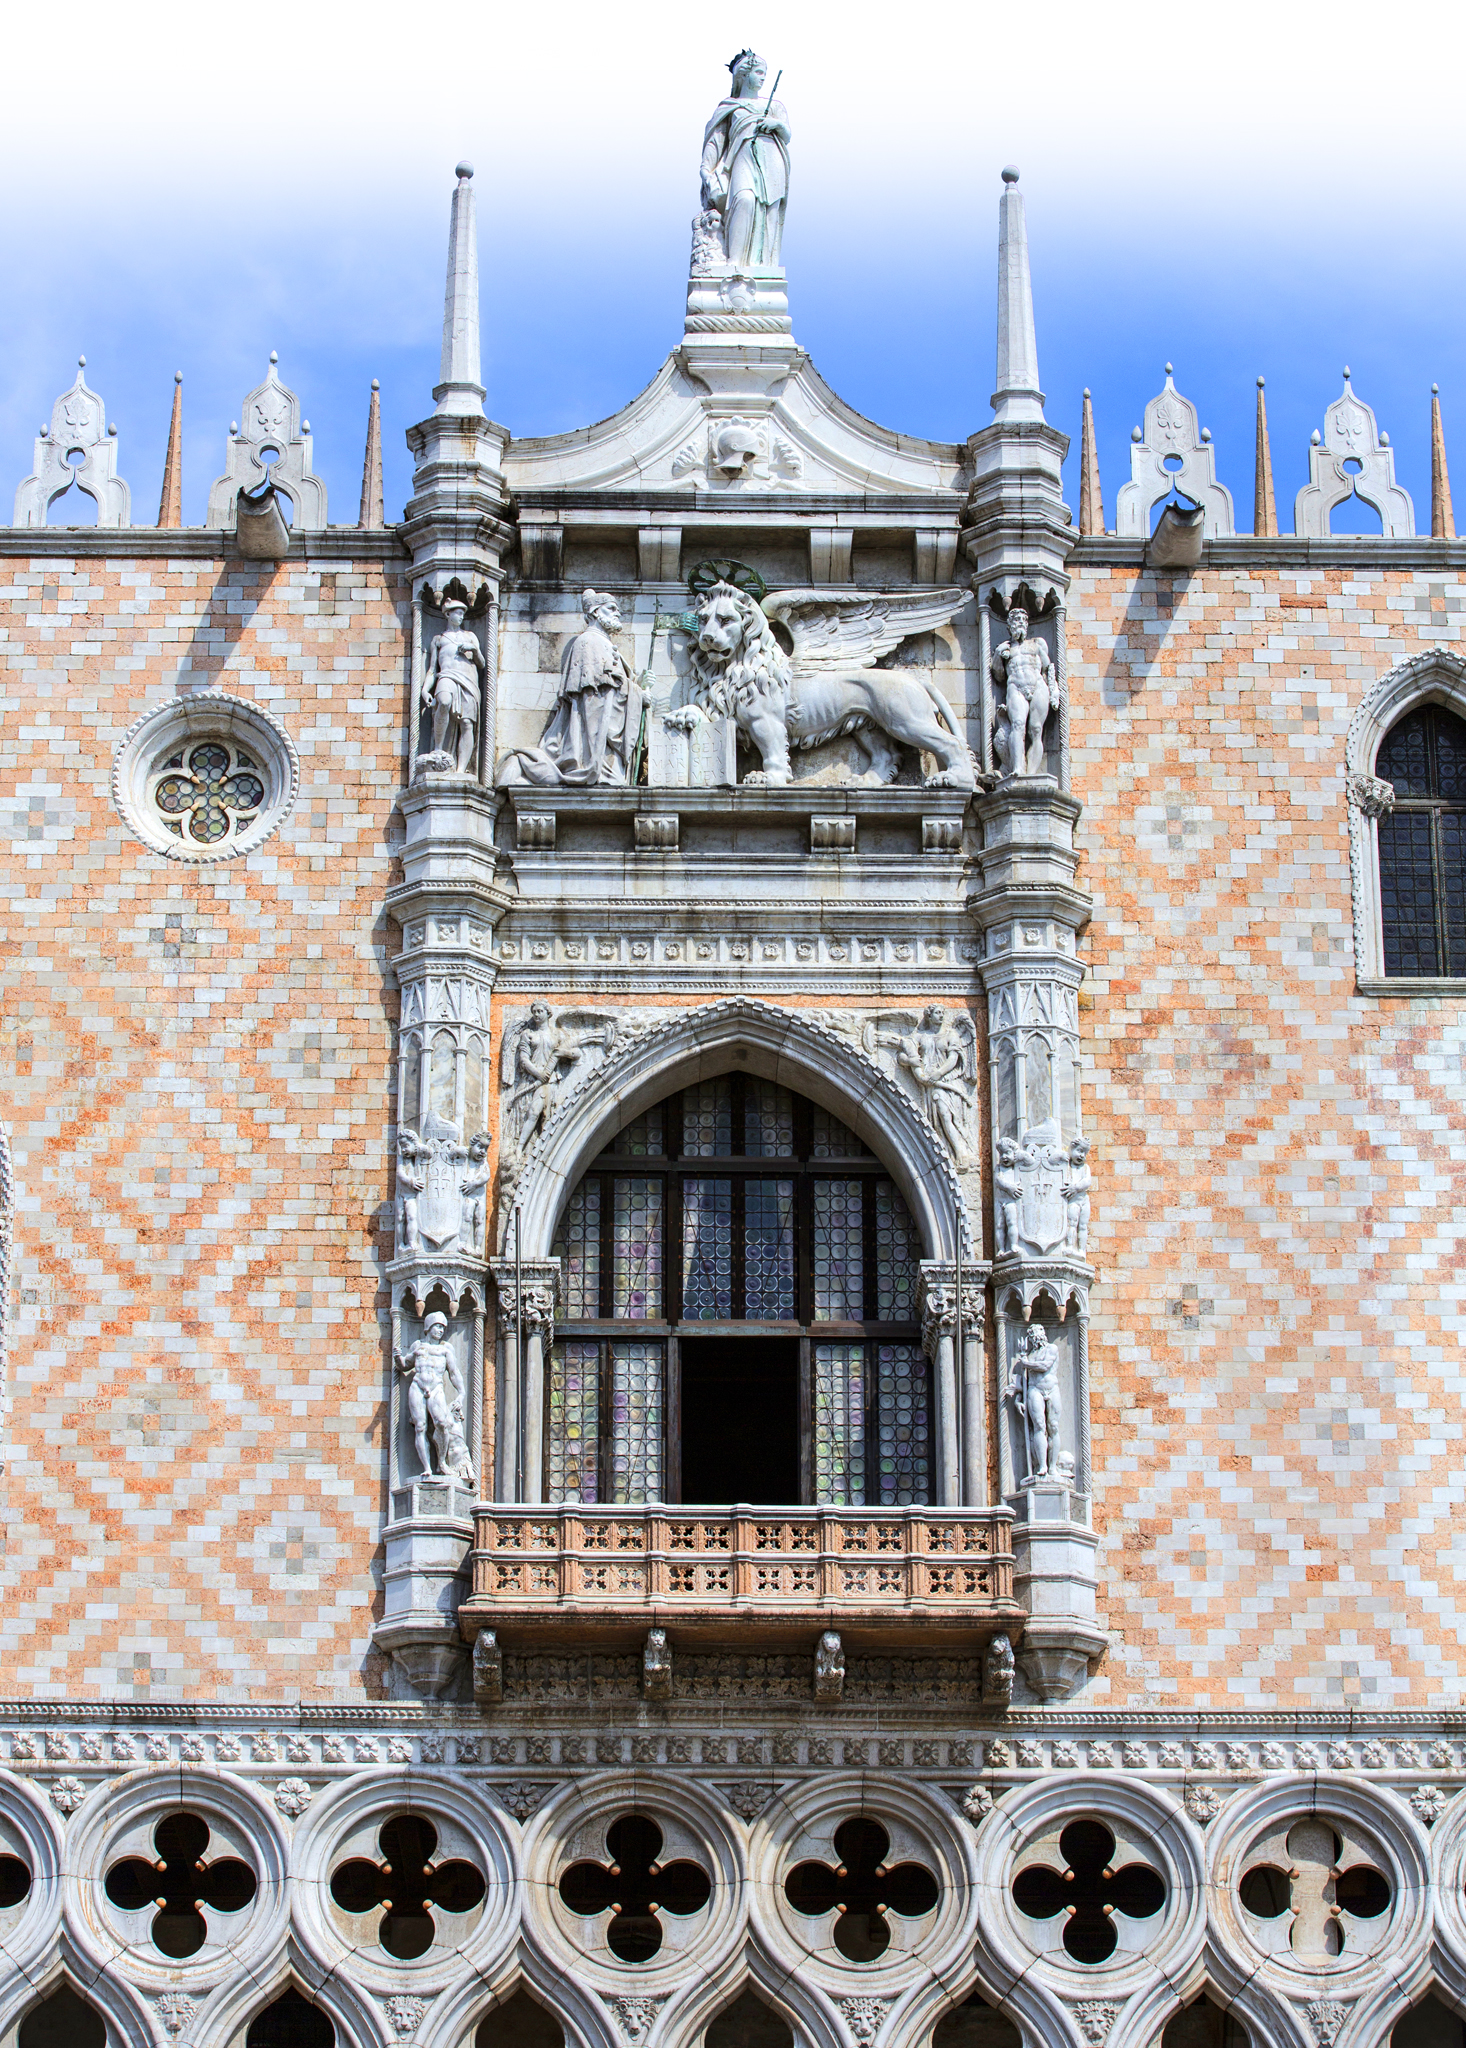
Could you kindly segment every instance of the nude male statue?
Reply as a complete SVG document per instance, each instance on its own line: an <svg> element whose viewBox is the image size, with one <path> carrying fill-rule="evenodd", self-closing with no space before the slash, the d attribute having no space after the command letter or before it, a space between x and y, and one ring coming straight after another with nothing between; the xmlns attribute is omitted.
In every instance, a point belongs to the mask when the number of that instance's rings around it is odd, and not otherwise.
<svg viewBox="0 0 1466 2048"><path fill-rule="evenodd" d="M1017 1408L1024 1427L1029 1469L1022 1483L1059 1477L1059 1434L1062 1416L1062 1403L1059 1385L1060 1347L1046 1339L1041 1328L1030 1326L1026 1333L1025 1346L1011 1362L1007 1392Z"/></svg>
<svg viewBox="0 0 1466 2048"><path fill-rule="evenodd" d="M442 1476L454 1478L471 1490L475 1482L463 1427L465 1385L451 1346L446 1341L448 1320L439 1310L427 1316L423 1336L404 1353L393 1352L396 1365L407 1384L408 1409L417 1453L425 1477Z"/></svg>
<svg viewBox="0 0 1466 2048"><path fill-rule="evenodd" d="M991 659L992 680L1006 693L996 712L993 736L994 751L1004 775L1045 773L1044 726L1054 701L1053 667L1043 643L1028 638L1029 616L1023 607L1014 605L1007 614L1008 638Z"/></svg>
<svg viewBox="0 0 1466 2048"><path fill-rule="evenodd" d="M434 638L428 654L421 689L421 704L432 709L432 752L448 757L459 775L472 774L481 704L480 676L486 671L485 659L476 634L464 628L468 607L455 599L444 603L445 630Z"/></svg>

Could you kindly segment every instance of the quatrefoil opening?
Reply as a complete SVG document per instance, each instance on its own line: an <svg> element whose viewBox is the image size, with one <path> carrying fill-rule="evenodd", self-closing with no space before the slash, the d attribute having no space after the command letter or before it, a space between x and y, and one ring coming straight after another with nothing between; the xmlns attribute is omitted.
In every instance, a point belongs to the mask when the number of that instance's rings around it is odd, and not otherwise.
<svg viewBox="0 0 1466 2048"><path fill-rule="evenodd" d="M1314 1959L1331 1958L1360 1945L1357 1922L1378 1920L1393 1904L1393 1889L1383 1873L1364 1861L1340 1867L1346 1850L1338 1833L1322 1820L1311 1818L1295 1823L1281 1842L1287 1865L1261 1860L1245 1871L1238 1888L1242 1906L1258 1919L1275 1921L1288 1914L1288 1946L1296 1953Z"/></svg>
<svg viewBox="0 0 1466 2048"><path fill-rule="evenodd" d="M1047 1920L1064 1911L1067 1916L1062 1934L1063 1947L1074 1961L1099 1965L1110 1957L1119 1942L1113 1915L1134 1919L1154 1917L1166 1903L1166 1885L1159 1873L1144 1863L1134 1862L1113 1868L1117 1842L1109 1828L1095 1819L1072 1821L1059 1836L1059 1852L1066 1866L1062 1872L1042 1864L1021 1869L1012 1882L1012 1895L1019 1910L1029 1918Z"/></svg>
<svg viewBox="0 0 1466 2048"><path fill-rule="evenodd" d="M843 1821L833 1837L838 1867L811 1859L796 1866L785 1881L785 1895L796 1912L812 1917L837 1913L833 1936L836 1949L850 1962L876 1961L890 1945L891 1931L886 1916L890 1911L904 1918L918 1918L934 1910L941 1891L935 1875L922 1864L911 1862L885 1867L891 1839L880 1823L865 1817Z"/></svg>
<svg viewBox="0 0 1466 2048"><path fill-rule="evenodd" d="M468 1913L481 1903L487 1891L486 1879L475 1865L463 1859L446 1860L435 1867L431 1861L439 1839L435 1826L422 1814L398 1814L389 1819L377 1834L382 1861L354 1857L341 1864L331 1876L331 1898L344 1913L359 1915L385 1907L378 1931L379 1944L397 1960L412 1960L426 1953L438 1934L432 1908L453 1916Z"/></svg>
<svg viewBox="0 0 1466 2048"><path fill-rule="evenodd" d="M162 1954L178 1961L196 1954L208 1938L208 1925L201 1907L228 1914L240 1912L256 1897L256 1874L239 1858L225 1857L206 1864L204 1857L211 1830L200 1816L182 1810L159 1821L152 1837L158 1861L133 1856L119 1861L106 1875L105 1892L111 1904L123 1911L134 1912L157 1906L150 1930L152 1941Z"/></svg>
<svg viewBox="0 0 1466 2048"><path fill-rule="evenodd" d="M606 1942L617 1959L630 1963L648 1962L659 1951L664 1937L656 1916L663 1911L682 1917L701 1911L711 1898L712 1880L701 1866L687 1859L658 1864L663 1838L660 1827L646 1815L625 1815L613 1823L605 1835L610 1865L585 1860L569 1866L558 1884L561 1899L571 1912L586 1918L610 1911Z"/></svg>

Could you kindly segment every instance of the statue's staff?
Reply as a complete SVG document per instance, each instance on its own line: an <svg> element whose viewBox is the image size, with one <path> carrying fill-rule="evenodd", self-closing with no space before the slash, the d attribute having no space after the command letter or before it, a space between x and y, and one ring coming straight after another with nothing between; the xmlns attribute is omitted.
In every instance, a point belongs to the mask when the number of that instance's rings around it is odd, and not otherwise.
<svg viewBox="0 0 1466 2048"><path fill-rule="evenodd" d="M767 121L777 92L778 86L782 79L782 67L777 74L762 119Z"/></svg>
<svg viewBox="0 0 1466 2048"><path fill-rule="evenodd" d="M656 638L663 621L659 600L656 604L653 626L648 648L646 665L636 678L641 702L637 736L632 755L629 777L630 787L639 786L644 755L651 697L650 685ZM672 624L673 620L670 616L665 623Z"/></svg>

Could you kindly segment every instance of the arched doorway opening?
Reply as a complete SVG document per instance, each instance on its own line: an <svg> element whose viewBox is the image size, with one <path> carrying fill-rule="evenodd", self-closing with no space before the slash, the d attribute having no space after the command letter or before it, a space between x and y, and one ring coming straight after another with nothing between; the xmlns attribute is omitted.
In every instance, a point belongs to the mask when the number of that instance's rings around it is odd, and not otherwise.
<svg viewBox="0 0 1466 2048"><path fill-rule="evenodd" d="M932 1387L919 1329L920 1244L906 1202L881 1160L833 1111L769 1079L736 1070L678 1088L625 1124L572 1188L554 1240L564 1282L544 1399L544 1495L552 1500L629 1505L656 1499L723 1507L737 1503L884 1507L932 1501Z"/></svg>

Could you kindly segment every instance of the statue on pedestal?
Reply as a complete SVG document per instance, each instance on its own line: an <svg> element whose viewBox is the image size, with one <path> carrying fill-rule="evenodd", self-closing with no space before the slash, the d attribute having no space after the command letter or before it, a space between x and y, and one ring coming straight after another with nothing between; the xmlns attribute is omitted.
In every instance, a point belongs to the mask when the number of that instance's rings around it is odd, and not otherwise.
<svg viewBox="0 0 1466 2048"><path fill-rule="evenodd" d="M500 787L526 782L539 787L574 787L630 783L647 697L614 642L623 624L615 596L586 589L580 598L586 625L565 646L557 704L538 748L512 750L501 761L495 780Z"/></svg>
<svg viewBox="0 0 1466 2048"><path fill-rule="evenodd" d="M432 640L422 681L421 704L432 713L432 750L418 757L418 771L471 775L474 771L477 734L482 707L480 678L487 666L476 634L465 628L467 605L450 599L443 606L446 629Z"/></svg>
<svg viewBox="0 0 1466 2048"><path fill-rule="evenodd" d="M712 228L711 216L721 217L723 257L730 264L745 268L778 268L789 181L789 129L784 108L772 95L762 99L768 66L753 50L743 49L729 62L732 94L720 102L706 127L701 166L703 223Z"/></svg>
<svg viewBox="0 0 1466 2048"><path fill-rule="evenodd" d="M394 1353L398 1370L406 1382L409 1415L423 1478L449 1477L470 1491L476 1483L464 1428L465 1385L448 1337L448 1319L440 1311L432 1311L425 1320L424 1335L404 1353Z"/></svg>
<svg viewBox="0 0 1466 2048"><path fill-rule="evenodd" d="M1003 776L1045 774L1044 726L1054 701L1054 673L1049 654L1041 642L1028 638L1028 613L1017 604L1007 612L1008 638L992 657L991 672L994 683L1004 693L995 712L992 749Z"/></svg>
<svg viewBox="0 0 1466 2048"><path fill-rule="evenodd" d="M1059 1440L1062 1417L1062 1402L1059 1385L1060 1347L1047 1339L1041 1328L1031 1326L1026 1330L1024 1348L1015 1354L1010 1364L1007 1394L1016 1406L1023 1429L1029 1468L1021 1484L1061 1478Z"/></svg>

